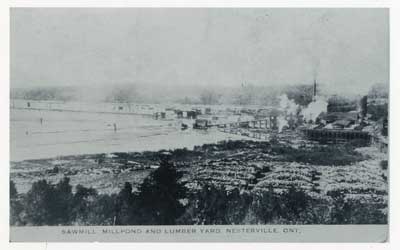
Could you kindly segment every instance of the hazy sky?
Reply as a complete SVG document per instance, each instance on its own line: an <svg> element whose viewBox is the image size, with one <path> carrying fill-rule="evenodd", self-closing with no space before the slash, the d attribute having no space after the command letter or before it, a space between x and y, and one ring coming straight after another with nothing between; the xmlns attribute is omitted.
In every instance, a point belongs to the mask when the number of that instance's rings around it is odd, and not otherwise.
<svg viewBox="0 0 400 250"><path fill-rule="evenodd" d="M315 74L319 82L331 88L355 92L364 91L375 83L389 83L389 17L387 9L13 9L11 13L11 87L47 85L52 86L108 84L119 83L143 83L160 87L167 84L202 86L216 85L239 86L243 83L261 85L311 83Z"/></svg>

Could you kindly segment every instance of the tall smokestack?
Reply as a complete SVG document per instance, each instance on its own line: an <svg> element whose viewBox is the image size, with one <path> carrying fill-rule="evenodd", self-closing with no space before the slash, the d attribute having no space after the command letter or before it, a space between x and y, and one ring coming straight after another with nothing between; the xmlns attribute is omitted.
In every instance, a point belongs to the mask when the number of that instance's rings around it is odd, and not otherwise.
<svg viewBox="0 0 400 250"><path fill-rule="evenodd" d="M317 87L316 79L314 79L313 90L313 101L316 101Z"/></svg>

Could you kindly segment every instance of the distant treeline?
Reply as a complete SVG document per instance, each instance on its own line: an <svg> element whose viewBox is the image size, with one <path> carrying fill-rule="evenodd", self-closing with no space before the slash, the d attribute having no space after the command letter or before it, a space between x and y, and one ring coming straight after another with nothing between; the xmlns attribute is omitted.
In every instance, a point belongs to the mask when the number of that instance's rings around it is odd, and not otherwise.
<svg viewBox="0 0 400 250"><path fill-rule="evenodd" d="M196 105L198 104L211 105L223 104L242 105L263 105L272 106L279 105L279 96L284 94L298 105L307 106L313 99L313 84L300 84L284 86L268 85L257 85L245 83L238 87L226 87L222 88L217 86L211 87L198 87L194 88L189 86L170 86L166 89L143 87L142 85L133 83L122 83L95 87L80 86L75 87L71 86L67 87L44 87L22 88L11 88L11 98L19 99L40 100L71 101L71 100L86 101L98 101L128 103L154 103L171 102ZM376 84L371 87L368 93L369 98L388 98L388 87L384 84ZM359 96L348 99L342 97L343 101L357 104ZM332 95L328 93L324 93L323 85L318 85L317 89L318 95Z"/></svg>
<svg viewBox="0 0 400 250"><path fill-rule="evenodd" d="M12 99L23 99L30 100L61 101L70 101L76 99L76 92L75 88L69 87L36 87L34 88L19 88L11 89L10 95Z"/></svg>
<svg viewBox="0 0 400 250"><path fill-rule="evenodd" d="M313 85L304 84L281 87L283 86L268 86L248 84L243 84L239 87L231 88L225 88L222 90L214 90L210 88L206 88L201 90L196 94L191 97L186 96L176 99L177 102L184 104L201 104L205 105L228 104L241 106L246 105L258 105L275 106L279 105L279 96L286 94L288 98L293 100L296 103L303 106L307 106L311 102L313 97L312 93Z"/></svg>
<svg viewBox="0 0 400 250"><path fill-rule="evenodd" d="M278 96L286 93L288 97L301 105L307 105L312 99L312 86L304 85L298 85L287 87L281 87L277 86L273 87L256 86L251 84L245 84L237 88L226 88L222 90L210 88L198 88L192 92L184 90L185 94L181 94L183 88L176 88L181 91L175 91L166 97L165 93L161 93L157 90L143 89L134 84L117 84L107 87L89 90L84 90L88 87L43 87L21 88L15 88L11 89L11 98L17 99L36 100L70 101L72 100L85 101L92 100L109 102L130 103L161 103L164 101L195 105L199 104L210 105L223 104L246 105L256 104L271 105L277 105L279 102Z"/></svg>
<svg viewBox="0 0 400 250"><path fill-rule="evenodd" d="M198 190L188 190L182 180L182 174L177 170L172 162L164 159L160 162L160 167L149 175L138 188L135 192L130 183L126 183L117 195L99 194L95 189L77 185L73 193L68 177L53 185L45 180L36 181L26 194L18 194L13 182L10 182L10 224L19 226L32 225L177 225L251 224L387 224L387 215L380 211L385 208L385 204L362 203L358 200L346 199L344 193L340 191L329 192L325 198L312 197L304 191L293 186L282 193L275 192L272 187L266 190L240 190L236 188L228 190L223 186L203 183Z"/></svg>

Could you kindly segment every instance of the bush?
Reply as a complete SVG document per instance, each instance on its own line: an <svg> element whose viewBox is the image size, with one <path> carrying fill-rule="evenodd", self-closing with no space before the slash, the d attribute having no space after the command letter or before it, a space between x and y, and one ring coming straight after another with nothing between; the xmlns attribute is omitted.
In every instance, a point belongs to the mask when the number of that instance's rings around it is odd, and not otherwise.
<svg viewBox="0 0 400 250"><path fill-rule="evenodd" d="M387 160L383 160L380 162L380 166L382 170L387 170L388 168L388 161Z"/></svg>
<svg viewBox="0 0 400 250"><path fill-rule="evenodd" d="M333 200L329 223L332 224L387 224L387 215L382 212L376 204L361 203L361 201L350 199L345 199L345 194L341 191L331 191L327 193L331 198Z"/></svg>
<svg viewBox="0 0 400 250"><path fill-rule="evenodd" d="M221 225L241 224L245 218L253 198L247 192L242 193L236 188L228 191L223 187L218 187L214 185L204 185L201 189L190 196L190 201L185 213L178 221L182 224Z"/></svg>

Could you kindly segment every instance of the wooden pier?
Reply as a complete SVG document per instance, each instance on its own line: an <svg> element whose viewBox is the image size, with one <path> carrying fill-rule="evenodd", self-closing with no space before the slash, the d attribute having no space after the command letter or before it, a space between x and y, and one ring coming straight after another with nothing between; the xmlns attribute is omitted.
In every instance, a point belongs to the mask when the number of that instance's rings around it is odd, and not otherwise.
<svg viewBox="0 0 400 250"><path fill-rule="evenodd" d="M246 121L228 122L224 123L212 124L208 124L207 127L229 128L249 128L270 129L278 129L276 119L275 117L272 117L268 119L262 119Z"/></svg>
<svg viewBox="0 0 400 250"><path fill-rule="evenodd" d="M278 128L276 123L276 119L272 118L273 119L262 119L246 121L228 122L224 123L212 124L207 124L207 128L217 127L221 132L243 136L259 140L269 140L273 131L277 131ZM253 131L247 129L253 129L255 130L260 129L263 131Z"/></svg>

